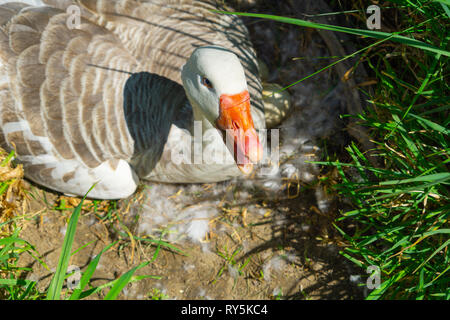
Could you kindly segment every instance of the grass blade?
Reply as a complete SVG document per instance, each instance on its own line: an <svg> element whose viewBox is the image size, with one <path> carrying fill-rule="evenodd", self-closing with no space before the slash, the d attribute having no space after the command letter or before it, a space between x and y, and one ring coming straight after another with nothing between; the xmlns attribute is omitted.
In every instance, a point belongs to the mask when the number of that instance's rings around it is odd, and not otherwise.
<svg viewBox="0 0 450 320"><path fill-rule="evenodd" d="M151 262L145 262L133 268L121 276L110 290L106 296L105 296L104 300L115 300L122 290L131 280L135 272L139 269L149 264Z"/></svg>
<svg viewBox="0 0 450 320"><path fill-rule="evenodd" d="M77 225L79 217L81 213L83 203L86 198L88 193L96 186L94 184L90 189L81 202L75 209L69 221L60 256L57 268L55 273L53 277L48 290L46 300L59 300L61 297L61 293L71 255L72 247L75 235Z"/></svg>
<svg viewBox="0 0 450 320"><path fill-rule="evenodd" d="M97 293L106 288L114 286L118 281L120 279L116 279L100 286L86 290L80 295L80 299L83 299L93 294ZM136 282L141 280L144 279L150 279L161 280L161 277L159 276L143 275L145 276L133 276L129 282L130 283Z"/></svg>
<svg viewBox="0 0 450 320"><path fill-rule="evenodd" d="M97 267L99 262L102 255L117 243L117 241L115 241L104 248L91 262L88 266L86 270L83 274L80 280L79 286L73 292L69 299L70 300L76 300L80 299L80 297L84 289L88 284L94 273Z"/></svg>
<svg viewBox="0 0 450 320"><path fill-rule="evenodd" d="M34 283L34 281L22 279L0 279L0 286L4 285L7 286L27 286L33 283Z"/></svg>
<svg viewBox="0 0 450 320"><path fill-rule="evenodd" d="M232 12L213 10L217 13L249 17L266 19L284 23L292 24L304 27L312 28L345 33L361 36L370 37L378 39L387 39L417 48L431 52L438 53L448 57L450 57L450 52L415 39L393 33L389 33L378 31L367 30L344 27L339 26L322 24L299 19L285 17L273 15L237 12Z"/></svg>

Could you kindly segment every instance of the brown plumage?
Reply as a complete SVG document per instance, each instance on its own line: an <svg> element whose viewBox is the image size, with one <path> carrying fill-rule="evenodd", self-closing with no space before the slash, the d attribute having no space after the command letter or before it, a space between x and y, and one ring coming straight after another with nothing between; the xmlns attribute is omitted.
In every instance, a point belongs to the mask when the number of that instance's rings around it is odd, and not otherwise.
<svg viewBox="0 0 450 320"><path fill-rule="evenodd" d="M262 109L261 85L257 71L256 56L249 40L247 31L241 20L236 17L215 14L209 10L218 8L214 1L200 0L78 0L44 0L48 7L34 7L17 3L0 5L0 111L0 146L7 149L15 148L18 160L24 164L26 176L37 183L62 192L80 194L87 192L89 181L94 182L100 179L96 167L108 165L108 170L115 170L124 163L130 163L134 169L128 175L137 183L135 171L140 178L147 178L154 168L164 175L164 164L158 164L163 157L164 145L155 146L155 132L160 130L154 123L162 123L167 119L189 130L190 113L187 100L181 85L180 70L197 46L219 45L229 49L238 55L244 67L253 104L252 114ZM155 122L147 120L148 111L138 104L127 105L126 85L133 85L137 80L139 85L148 87L154 105L160 105L162 113L151 114ZM103 198L125 197L136 185L110 187L106 182L99 185L91 196ZM66 11L69 6L75 4L81 8L81 24L74 29L69 28L68 23L72 17ZM83 182L80 176L89 176L93 178ZM130 188L130 190L118 193L113 190ZM171 182L170 177L156 180ZM265 125L256 119L258 128ZM144 163L150 160L154 163L149 166Z"/></svg>

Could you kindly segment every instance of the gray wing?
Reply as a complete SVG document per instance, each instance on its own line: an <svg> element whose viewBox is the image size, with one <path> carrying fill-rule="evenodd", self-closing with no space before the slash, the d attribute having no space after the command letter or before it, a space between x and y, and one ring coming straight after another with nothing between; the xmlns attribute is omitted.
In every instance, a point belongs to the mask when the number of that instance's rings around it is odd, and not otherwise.
<svg viewBox="0 0 450 320"><path fill-rule="evenodd" d="M25 166L27 176L37 182L57 190L64 191L72 187L69 182L75 174L75 170L86 169L86 184L96 179L95 172L88 171L108 162L114 172L121 160L128 161L134 152L134 142L128 131L123 112L123 88L130 74L116 71L135 72L140 70L139 62L130 54L114 34L90 21L83 19L78 29L68 29L67 22L69 17L66 12L59 9L47 7L28 7L22 4L7 4L0 6L0 59L1 63L0 76L0 142L5 149L16 148L18 158Z"/></svg>
<svg viewBox="0 0 450 320"><path fill-rule="evenodd" d="M259 75L256 54L251 43L248 31L240 18L234 16L217 14L210 11L214 9L225 9L219 5L219 1L209 0L76 0L43 0L48 3L66 10L69 5L78 4L84 16L108 29L116 35L127 49L142 65L146 71L162 76L181 84L181 69L194 50L199 46L212 45L219 45L229 49L238 55L246 71L246 75L252 102L252 112L255 118L255 124L259 127L265 127L263 112L262 87Z"/></svg>

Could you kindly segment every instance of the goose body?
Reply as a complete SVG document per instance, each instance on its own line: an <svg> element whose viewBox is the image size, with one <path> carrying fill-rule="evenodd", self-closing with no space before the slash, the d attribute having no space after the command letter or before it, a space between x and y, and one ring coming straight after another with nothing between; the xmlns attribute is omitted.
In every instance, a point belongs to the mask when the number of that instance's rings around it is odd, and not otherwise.
<svg viewBox="0 0 450 320"><path fill-rule="evenodd" d="M244 124L259 129L265 126L261 93L262 87L259 79L255 53L251 45L246 28L238 18L214 14L209 10L217 8L210 0L150 0L146 1L126 0L43 0L49 6L35 7L20 3L8 3L0 6L0 146L6 149L16 149L16 157L24 166L26 177L48 188L68 194L83 195L97 182L89 197L105 199L126 198L134 192L140 179L172 183L209 182L223 181L242 174L246 166L238 167L217 126L224 130L231 118L222 113L222 102L226 105L226 97L241 99L242 92L249 92L251 99L251 108L247 117L244 109L249 107L248 99L236 102L239 108L229 108L230 112L242 110ZM226 160L219 163L192 162L188 163L173 161L173 149L190 143L200 135L203 155L213 153ZM81 14L80 23L73 28L68 22L73 18L67 8L77 4ZM219 102L211 102L208 108L201 107L217 96ZM194 127L195 120L202 125Z"/></svg>

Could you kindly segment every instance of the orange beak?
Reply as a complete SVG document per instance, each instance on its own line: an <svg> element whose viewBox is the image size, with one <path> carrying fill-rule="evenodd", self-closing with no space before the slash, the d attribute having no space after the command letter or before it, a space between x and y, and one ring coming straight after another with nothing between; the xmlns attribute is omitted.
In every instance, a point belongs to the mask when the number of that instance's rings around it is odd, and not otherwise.
<svg viewBox="0 0 450 320"><path fill-rule="evenodd" d="M254 125L250 111L250 96L247 90L243 92L235 95L222 95L220 98L220 113L219 117L216 121L217 128L225 132L224 137L225 142L229 150L233 155L239 169L245 174L250 174L253 169L253 164L261 160L263 153L261 145L256 131Z"/></svg>

